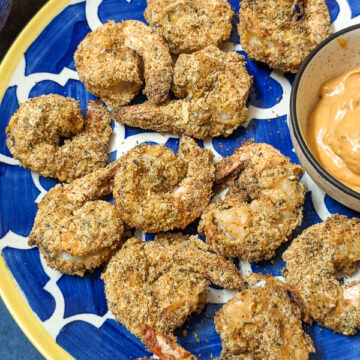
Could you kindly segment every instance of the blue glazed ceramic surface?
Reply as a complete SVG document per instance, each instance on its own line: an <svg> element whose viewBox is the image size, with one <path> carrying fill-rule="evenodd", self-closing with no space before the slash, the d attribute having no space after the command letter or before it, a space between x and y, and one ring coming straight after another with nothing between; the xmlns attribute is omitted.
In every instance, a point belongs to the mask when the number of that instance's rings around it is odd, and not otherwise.
<svg viewBox="0 0 360 360"><path fill-rule="evenodd" d="M72 97L79 100L84 111L88 100L95 98L87 92L79 81L74 66L73 55L77 46L87 33L108 20L138 19L144 21L143 12L147 3L143 0L108 0L80 1L72 0L47 26L27 50L11 79L0 106L0 247L7 265L31 308L57 343L77 359L130 359L149 355L140 341L115 322L107 308L103 286L100 276L101 270L82 278L63 275L47 267L38 250L27 246L27 241L37 209L37 204L48 190L56 184L55 180L45 178L18 166L18 162L12 158L5 144L5 129L11 116L23 100L43 94L56 93ZM201 145L213 151L217 159L231 154L246 139L269 143L298 163L290 138L288 123L288 106L293 76L272 70L266 66L247 59L247 69L255 77L249 100L250 123L246 128L240 128L229 138L206 139ZM210 297L209 302L201 314L192 316L186 324L175 333L184 347L203 360L219 356L221 349L220 339L215 331L213 321L214 314L221 305L221 298ZM344 360L360 359L360 335L346 337L315 326L303 326L314 341L317 353L310 356L311 359ZM324 219L334 212L351 216L360 216L336 202L321 191L305 173L302 179L308 190L305 203L303 224L298 231ZM110 161L121 156L126 151L141 142L162 143L177 152L178 138L114 124L109 155ZM360 5L358 0L327 0L334 31L360 21ZM281 257L286 245L278 251L275 261L255 264L239 263L242 267L255 272L269 273L279 277L284 264ZM243 54L235 26L230 41L225 47L228 51L237 51ZM154 236L137 232L144 240L152 240ZM237 13L240 6L237 1L230 1ZM185 231L194 233L196 226L192 225ZM183 329L187 329L187 335L183 336ZM220 294L222 289L212 290ZM135 101L142 101L142 96ZM195 332L200 340L195 338Z"/></svg>

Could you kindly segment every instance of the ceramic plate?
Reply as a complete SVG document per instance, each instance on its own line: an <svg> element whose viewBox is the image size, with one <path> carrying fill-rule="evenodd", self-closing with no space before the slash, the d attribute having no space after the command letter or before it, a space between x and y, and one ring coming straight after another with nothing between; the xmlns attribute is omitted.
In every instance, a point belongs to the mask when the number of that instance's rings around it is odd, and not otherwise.
<svg viewBox="0 0 360 360"><path fill-rule="evenodd" d="M107 307L99 271L83 278L64 275L47 267L37 248L27 246L27 237L32 227L38 204L48 190L57 182L17 166L18 162L12 158L5 144L5 129L11 116L23 100L43 94L55 93L78 98L84 111L88 100L94 98L83 87L74 68L73 53L85 35L110 19L117 21L132 19L144 21L143 12L147 3L143 0L123 0L63 1L51 0L26 28L9 52L0 69L0 96L1 100L0 113L0 247L2 254L0 265L0 290L5 302L23 330L45 357L52 359L64 359L73 357L77 359L129 359L149 355L142 344L114 320ZM250 123L246 128L239 128L229 139L219 138L204 140L203 146L213 151L217 159L229 155L246 139L272 144L293 161L298 163L290 138L288 126L289 99L293 75L271 70L263 65L247 59L247 67L254 80L249 100ZM226 299L226 293L220 288L209 288L207 305L201 314L192 316L186 324L175 332L181 345L203 360L219 356L221 349L220 339L214 329L213 318L215 312ZM316 325L310 327L305 325L304 330L309 333L314 341L317 352L310 359L358 359L360 352L360 335L349 337L335 334ZM324 219L334 212L352 216L360 215L344 207L322 192L305 173L302 179L308 190L304 210L304 220L300 230ZM178 144L178 137L148 132L115 124L109 151L110 160L120 157L127 150L142 142L162 143L176 151ZM358 0L326 0L331 14L333 31L360 22L360 5ZM241 263L242 270L272 274L278 277L284 264L281 257L284 247L278 251L274 262L263 262L256 264ZM226 44L225 50L243 53L235 27L230 42ZM138 232L137 236L148 241L152 236ZM239 8L238 0L230 2L237 13ZM187 329L187 335L183 336L183 329ZM194 226L187 230L193 231Z"/></svg>

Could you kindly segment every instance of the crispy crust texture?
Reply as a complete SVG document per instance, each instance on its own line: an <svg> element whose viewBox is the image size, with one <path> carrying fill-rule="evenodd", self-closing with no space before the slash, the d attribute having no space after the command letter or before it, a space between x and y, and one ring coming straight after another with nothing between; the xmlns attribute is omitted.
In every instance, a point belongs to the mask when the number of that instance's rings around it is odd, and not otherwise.
<svg viewBox="0 0 360 360"><path fill-rule="evenodd" d="M105 166L107 161L107 148L111 132L109 111L99 103L89 101L87 114L85 120L82 118L80 104L73 99L53 94L49 94L30 99L20 105L19 109L13 115L6 130L7 136L7 146L14 157L20 161L20 165L34 171L38 172L43 176L56 178L62 181L70 182L75 179L83 176ZM73 137L67 140L60 147L60 138L68 138Z"/></svg>
<svg viewBox="0 0 360 360"><path fill-rule="evenodd" d="M302 216L302 211L305 195L304 186L298 181L304 170L298 165L292 164L290 160L269 144L248 142L236 150L232 156L223 160L216 165L216 178L218 182L227 181L228 190L223 201L219 198L204 211L198 229L200 233L205 233L207 242L212 249L223 256L231 258L239 257L251 262L270 259L275 255L275 251L291 234L296 227L301 224Z"/></svg>
<svg viewBox="0 0 360 360"><path fill-rule="evenodd" d="M226 137L230 135L240 126L245 124L248 119L248 111L246 104L252 82L252 78L248 73L245 66L244 57L234 52L224 52L212 45L206 48L191 54L181 54L175 64L172 91L180 100L170 100L161 105L155 105L148 102L141 104L119 108L114 113L115 119L121 123L132 126L180 135L185 134L200 139L209 136L213 137L222 135Z"/></svg>
<svg viewBox="0 0 360 360"><path fill-rule="evenodd" d="M163 145L141 145L131 150L121 158L121 166L115 178L114 193L115 203L125 222L131 226L152 233L171 230L175 228L184 228L190 223L199 217L210 201L215 168L212 162L213 154L208 150L200 148L194 140L188 137L181 137L177 156L169 149Z"/></svg>
<svg viewBox="0 0 360 360"><path fill-rule="evenodd" d="M167 45L161 37L140 21L129 20L121 23L110 21L87 35L79 45L74 55L76 68L79 74L80 79L84 84L88 91L94 94L112 108L127 104L139 93L145 77L145 88L143 92L148 98L150 102L158 103L166 100L170 89L172 78L172 60Z"/></svg>
<svg viewBox="0 0 360 360"><path fill-rule="evenodd" d="M234 15L233 9L227 0L179 0L175 1L167 0L148 0L144 14L145 18L153 30L164 37L169 45L170 51L174 54L191 53L211 45L219 47L229 39L232 27L232 19Z"/></svg>
<svg viewBox="0 0 360 360"><path fill-rule="evenodd" d="M112 182L114 175L120 164L115 162L102 169L76 180L69 184L63 185L57 185L49 191L40 203L33 227L29 237L29 246L37 245L49 266L67 274L83 276L86 270L92 271L110 258L122 244L122 236L124 232L124 227L119 214L115 206L107 202L98 199L111 192Z"/></svg>
<svg viewBox="0 0 360 360"><path fill-rule="evenodd" d="M334 215L325 221L314 225L306 229L295 239L283 255L286 265L283 271L286 280L295 290L296 299L301 307L306 321L311 323L313 319L323 326L345 335L353 335L360 326L360 281L354 281L343 284L335 277L340 273L350 275L355 271L360 260L360 219L354 218L349 220L346 216Z"/></svg>
<svg viewBox="0 0 360 360"><path fill-rule="evenodd" d="M209 250L208 246L195 236L187 236L180 234L165 234L156 237L154 241L143 242L135 238L129 239L122 248L110 261L102 277L105 283L105 292L109 308L119 322L125 325L127 329L139 338L144 334L145 326L149 326L161 334L170 334L173 330L182 325L191 313L201 311L206 301L205 289L211 282L226 288L239 289L243 283L242 277L234 265Z"/></svg>
<svg viewBox="0 0 360 360"><path fill-rule="evenodd" d="M221 338L223 348L220 359L239 359L268 360L273 359L286 360L290 359L309 360L309 353L315 352L312 340L302 329L300 310L291 301L287 294L287 289L285 285L271 276L257 276L264 285L247 289L238 293L223 306L215 315L215 327Z"/></svg>
<svg viewBox="0 0 360 360"><path fill-rule="evenodd" d="M238 29L242 46L250 58L259 61L266 63L271 67L285 71L297 72L298 68L309 53L313 49L330 34L330 18L327 7L324 0L282 0L278 1L270 0L242 0L240 7Z"/></svg>

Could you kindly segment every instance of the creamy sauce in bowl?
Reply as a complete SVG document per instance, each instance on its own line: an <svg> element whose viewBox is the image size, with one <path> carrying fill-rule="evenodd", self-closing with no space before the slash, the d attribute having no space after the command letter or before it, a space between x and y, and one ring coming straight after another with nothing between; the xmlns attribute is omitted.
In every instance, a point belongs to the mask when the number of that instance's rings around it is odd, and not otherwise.
<svg viewBox="0 0 360 360"><path fill-rule="evenodd" d="M360 193L360 66L350 70L343 74L324 83L320 90L320 99L310 116L307 126L307 142L314 156L329 173L345 185Z"/></svg>

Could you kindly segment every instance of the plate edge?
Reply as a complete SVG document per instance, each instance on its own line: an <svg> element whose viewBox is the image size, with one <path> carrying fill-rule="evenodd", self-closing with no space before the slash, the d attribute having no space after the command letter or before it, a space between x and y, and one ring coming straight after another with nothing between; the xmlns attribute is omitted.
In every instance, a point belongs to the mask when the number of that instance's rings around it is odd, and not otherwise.
<svg viewBox="0 0 360 360"><path fill-rule="evenodd" d="M16 282L10 272L0 251L0 295L6 307L17 324L26 336L40 353L48 360L55 360L59 359L66 360L73 360L73 357L62 348L56 342L50 335L33 312L21 293ZM25 52L42 31L48 24L64 7L70 3L70 0L49 0L37 13L24 28L18 36L6 54L0 65L0 96L1 101L16 68Z"/></svg>

